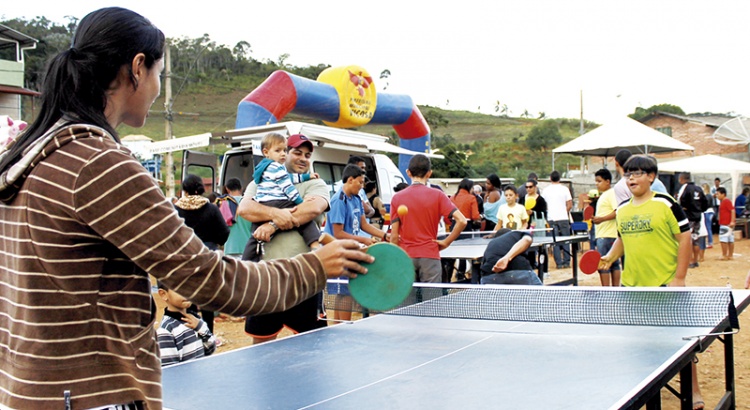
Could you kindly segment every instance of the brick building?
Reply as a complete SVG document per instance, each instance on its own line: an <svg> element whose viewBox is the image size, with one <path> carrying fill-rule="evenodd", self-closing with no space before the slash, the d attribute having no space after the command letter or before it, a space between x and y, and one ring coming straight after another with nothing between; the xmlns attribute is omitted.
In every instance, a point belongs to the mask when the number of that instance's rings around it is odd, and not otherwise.
<svg viewBox="0 0 750 410"><path fill-rule="evenodd" d="M685 116L661 112L655 112L640 120L644 124L668 135L695 148L694 156L713 154L750 162L750 154L748 150L748 145L724 145L718 143L711 137L719 126L734 117L719 114L701 115L694 114ZM686 157L692 155L689 151L678 151L676 152L654 155L660 159L666 159Z"/></svg>

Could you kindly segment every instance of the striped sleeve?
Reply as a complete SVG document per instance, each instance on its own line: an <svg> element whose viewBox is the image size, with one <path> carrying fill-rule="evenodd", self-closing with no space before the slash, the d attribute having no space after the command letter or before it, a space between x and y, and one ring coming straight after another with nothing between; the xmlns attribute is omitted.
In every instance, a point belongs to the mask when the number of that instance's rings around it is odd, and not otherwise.
<svg viewBox="0 0 750 410"><path fill-rule="evenodd" d="M75 215L98 234L111 243L142 269L163 281L172 289L199 305L237 316L251 315L285 310L315 294L324 287L326 276L320 261L314 254L304 254L288 259L257 263L250 263L223 256L220 252L208 250L190 228L186 226L153 179L133 157L118 149L105 149L94 152L80 172L75 185Z"/></svg>
<svg viewBox="0 0 750 410"><path fill-rule="evenodd" d="M308 181L312 178L310 173L289 173L290 178L293 184L298 184L303 182Z"/></svg>
<svg viewBox="0 0 750 410"><path fill-rule="evenodd" d="M201 319L198 327L195 331L202 342L204 355L208 356L214 353L216 349L216 338L213 333L209 330L207 323Z"/></svg>

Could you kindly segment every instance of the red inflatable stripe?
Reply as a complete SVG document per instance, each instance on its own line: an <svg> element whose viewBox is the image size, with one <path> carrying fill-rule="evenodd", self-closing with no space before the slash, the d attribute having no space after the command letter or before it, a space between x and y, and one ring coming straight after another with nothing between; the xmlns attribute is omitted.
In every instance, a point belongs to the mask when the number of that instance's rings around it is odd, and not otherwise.
<svg viewBox="0 0 750 410"><path fill-rule="evenodd" d="M267 79L247 96L244 100L256 103L270 112L278 119L282 118L291 111L293 110L297 102L297 93L293 81L286 72L280 71L276 71L270 75Z"/></svg>
<svg viewBox="0 0 750 410"><path fill-rule="evenodd" d="M423 137L429 134L429 129L426 121L419 110L416 105L415 105L409 118L404 123L392 126L400 138L405 139L413 139Z"/></svg>

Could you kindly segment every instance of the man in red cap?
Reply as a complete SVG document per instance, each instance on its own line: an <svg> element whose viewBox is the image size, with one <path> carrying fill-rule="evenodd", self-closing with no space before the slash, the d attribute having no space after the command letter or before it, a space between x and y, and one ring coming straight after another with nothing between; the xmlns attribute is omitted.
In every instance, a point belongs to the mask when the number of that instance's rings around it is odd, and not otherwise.
<svg viewBox="0 0 750 410"><path fill-rule="evenodd" d="M259 241L265 242L262 260L285 258L311 251L298 230L292 228L311 222L319 226L322 222L322 216L329 206L330 196L328 187L322 179L311 179L294 185L303 201L294 208L278 208L261 203L254 199L258 191L258 184L254 181L249 184L238 209L238 214L256 225L252 236ZM326 326L326 321L319 320L317 295L286 311L267 315L248 317L245 326L245 331L254 338L254 344L275 339L284 326L296 333L303 332ZM286 142L287 147L284 163L289 173L303 174L309 172L310 160L313 150L313 143L303 134L290 135Z"/></svg>
<svg viewBox="0 0 750 410"><path fill-rule="evenodd" d="M256 194L253 199L257 202L264 205L277 208L294 208L303 203L303 198L295 187L295 184L318 178L317 174L289 172L285 164L287 156L288 145L287 140L283 135L276 133L269 133L261 140L261 149L264 157L254 169L253 180L257 186ZM298 229L308 247L314 249L319 248L320 228L311 221L299 225ZM256 262L260 260L262 244L257 238L251 236L245 247L242 259ZM306 142L311 144L307 138L298 133L289 138L293 145L302 146ZM269 221L253 221L256 226Z"/></svg>

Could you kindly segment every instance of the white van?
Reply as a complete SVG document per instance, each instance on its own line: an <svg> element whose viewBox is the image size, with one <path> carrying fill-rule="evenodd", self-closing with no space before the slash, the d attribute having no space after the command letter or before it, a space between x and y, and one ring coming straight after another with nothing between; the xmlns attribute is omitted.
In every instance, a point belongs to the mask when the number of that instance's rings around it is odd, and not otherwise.
<svg viewBox="0 0 750 410"><path fill-rule="evenodd" d="M311 172L318 173L321 179L326 182L332 195L340 187L343 170L352 154L364 158L367 166L366 179L377 182L378 194L386 206L386 210L390 213L390 203L396 185L407 180L391 159L382 153L414 155L418 153L388 143L386 137L373 134L299 122L291 121L227 131L221 135L213 134L212 144L221 143L229 144L233 147L223 155L217 178L216 168L217 160L216 155L209 153L185 150L183 154L183 175L192 173L205 176L206 172L196 172L195 167L210 167L215 192L221 192L221 188L229 178L239 178L245 188L252 180L255 165L262 159L260 144L263 137L270 132L275 132L288 137L294 134L304 134L314 143ZM434 158L443 158L439 155L425 154Z"/></svg>

